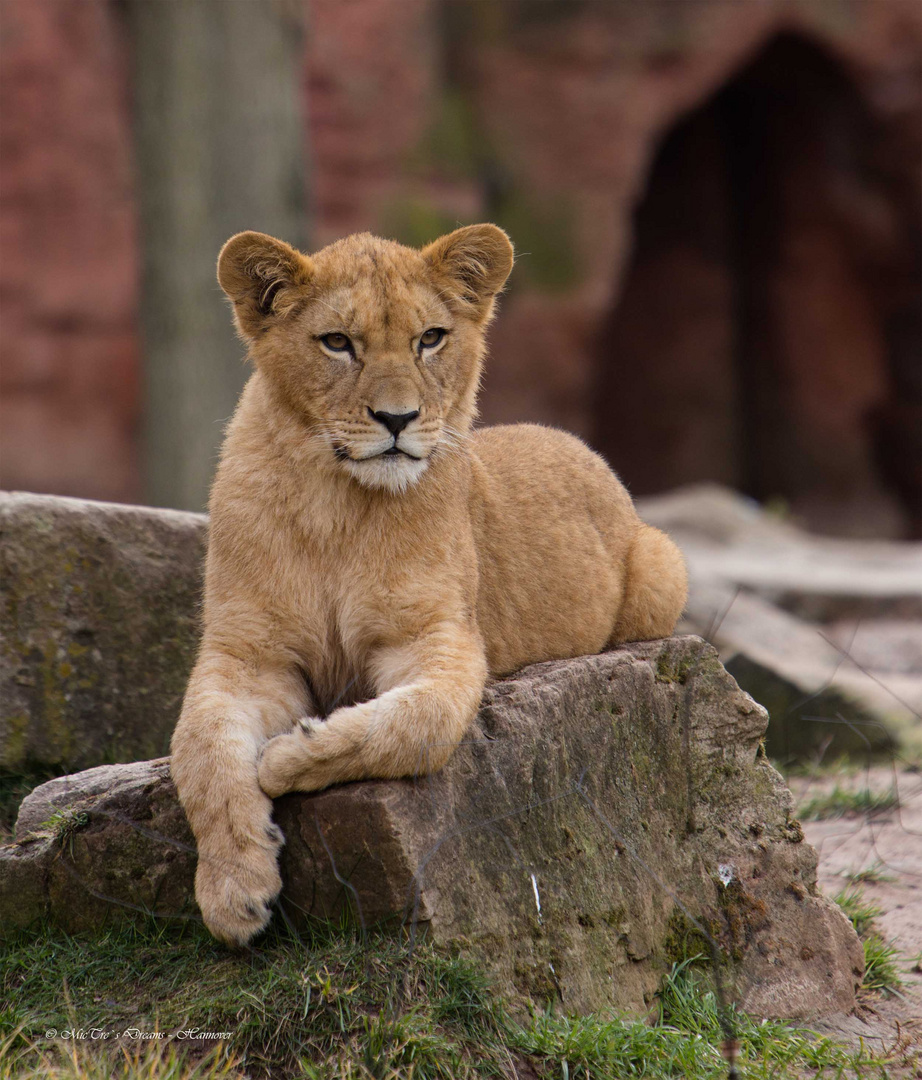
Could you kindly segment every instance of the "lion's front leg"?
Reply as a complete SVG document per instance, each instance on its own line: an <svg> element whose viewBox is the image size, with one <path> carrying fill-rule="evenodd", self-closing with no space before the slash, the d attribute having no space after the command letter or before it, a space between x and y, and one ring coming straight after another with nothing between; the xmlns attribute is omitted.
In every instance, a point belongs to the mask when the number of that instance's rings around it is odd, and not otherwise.
<svg viewBox="0 0 922 1080"><path fill-rule="evenodd" d="M257 766L258 751L267 740L290 727L311 706L301 673L289 666L242 662L237 658L205 646L192 675L172 743L171 773L197 843L196 897L206 925L216 937L230 944L243 944L268 924L271 905L282 886L276 860L284 839L272 819L272 804L258 785Z"/></svg>
<svg viewBox="0 0 922 1080"><path fill-rule="evenodd" d="M369 702L335 711L326 721L303 720L293 732L276 736L263 746L257 771L262 790L272 798L291 791L316 791L338 782L372 778L393 778L431 773L444 765L465 734L479 707L487 672L484 650L478 635L464 627L444 630L403 647L379 651L373 662L378 696Z"/></svg>

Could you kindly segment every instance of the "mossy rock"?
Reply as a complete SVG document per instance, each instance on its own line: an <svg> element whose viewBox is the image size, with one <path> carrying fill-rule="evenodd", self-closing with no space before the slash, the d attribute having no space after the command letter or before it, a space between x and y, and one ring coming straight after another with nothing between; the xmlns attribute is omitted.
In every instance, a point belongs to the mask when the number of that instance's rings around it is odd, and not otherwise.
<svg viewBox="0 0 922 1080"><path fill-rule="evenodd" d="M767 715L723 670L713 648L694 636L624 646L600 655L535 665L488 686L476 724L443 770L431 777L345 784L313 795L292 794L276 800L275 817L285 835L282 905L292 923L331 919L386 926L449 951L461 950L486 964L502 991L526 1007L560 998L567 1010L647 1009L672 962L705 946L719 957L742 1005L762 1016L808 1017L852 1008L864 961L860 942L840 910L816 890L816 855L791 815L793 799L760 750ZM49 920L73 931L145 916L188 917L196 855L164 761L96 769L42 785L21 806L16 845L0 850L0 931Z"/></svg>
<svg viewBox="0 0 922 1080"><path fill-rule="evenodd" d="M105 763L138 761L166 754L198 643L200 595L207 522L204 515L21 493L0 493L0 768L8 773L47 768L69 771Z"/></svg>

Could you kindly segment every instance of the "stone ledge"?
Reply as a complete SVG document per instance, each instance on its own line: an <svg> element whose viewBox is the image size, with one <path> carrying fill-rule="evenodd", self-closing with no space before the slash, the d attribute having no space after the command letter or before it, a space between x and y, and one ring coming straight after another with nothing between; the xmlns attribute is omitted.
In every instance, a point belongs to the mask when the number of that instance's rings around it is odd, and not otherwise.
<svg viewBox="0 0 922 1080"><path fill-rule="evenodd" d="M288 795L276 801L276 818L286 834L283 902L291 918L337 917L347 910L367 925L385 921L424 930L437 946L463 947L484 960L506 993L535 1000L560 995L565 1009L645 1008L663 973L684 945L698 950L704 940L689 916L716 939L733 972L738 1001L757 1015L804 1018L852 1009L863 966L862 948L844 915L816 891L816 855L791 817L791 796L759 750L767 715L723 670L713 649L696 637L628 645L600 655L537 665L488 686L476 726L442 772L414 780L349 784L313 795ZM193 917L194 844L169 779L167 759L124 766L106 766L44 784L23 801L14 844L0 853L0 927L9 928L44 919L80 931L150 910L163 917Z"/></svg>
<svg viewBox="0 0 922 1080"><path fill-rule="evenodd" d="M104 761L151 758L167 752L198 643L201 582L207 527L206 515L23 493L0 492L0 765L11 771L26 768L86 768Z"/></svg>

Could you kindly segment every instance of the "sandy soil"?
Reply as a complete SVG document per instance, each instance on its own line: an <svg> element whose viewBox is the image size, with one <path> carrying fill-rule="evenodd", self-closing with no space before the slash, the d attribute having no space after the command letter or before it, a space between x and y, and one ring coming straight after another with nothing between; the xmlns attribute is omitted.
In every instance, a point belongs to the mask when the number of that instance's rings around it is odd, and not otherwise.
<svg viewBox="0 0 922 1080"><path fill-rule="evenodd" d="M855 1041L859 1038L888 1046L902 1038L922 1053L922 852L922 774L917 770L878 766L847 776L824 775L811 779L799 778L788 781L800 805L836 787L884 793L895 787L900 803L887 811L803 823L807 839L816 847L819 857L819 882L826 895L833 896L851 884L851 876L869 870L874 880L855 882L865 899L883 910L876 922L881 933L898 947L904 986L899 997L864 999L856 1015L847 1018L835 1017L816 1026L819 1030ZM902 1074L922 1077L922 1069Z"/></svg>

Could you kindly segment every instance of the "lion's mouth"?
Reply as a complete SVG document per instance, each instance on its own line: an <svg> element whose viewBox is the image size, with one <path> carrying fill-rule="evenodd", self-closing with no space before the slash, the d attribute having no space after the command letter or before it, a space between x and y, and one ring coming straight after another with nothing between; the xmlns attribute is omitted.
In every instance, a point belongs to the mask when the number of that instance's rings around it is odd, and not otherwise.
<svg viewBox="0 0 922 1080"><path fill-rule="evenodd" d="M334 455L339 461L357 462L378 460L383 457L393 458L404 457L412 461L419 461L423 458L410 453L395 445L379 453L363 458L355 458L344 444L336 444L333 449Z"/></svg>
<svg viewBox="0 0 922 1080"><path fill-rule="evenodd" d="M412 461L421 461L426 456L414 454L400 447L396 443L381 453L376 457L404 457Z"/></svg>

